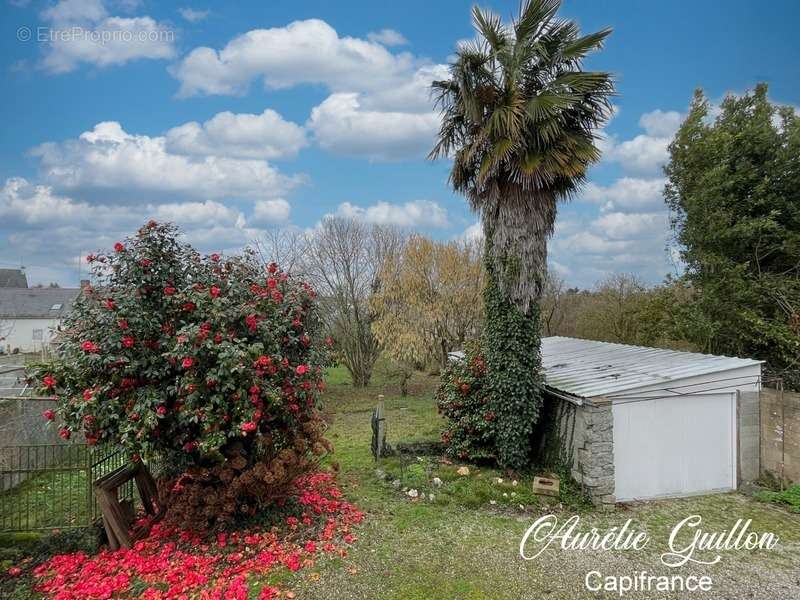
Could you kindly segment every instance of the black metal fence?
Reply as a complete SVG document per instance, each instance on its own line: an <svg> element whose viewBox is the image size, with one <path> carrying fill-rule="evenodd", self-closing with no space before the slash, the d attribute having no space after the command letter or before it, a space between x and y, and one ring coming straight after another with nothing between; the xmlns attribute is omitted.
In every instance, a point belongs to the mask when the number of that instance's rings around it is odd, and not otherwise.
<svg viewBox="0 0 800 600"><path fill-rule="evenodd" d="M0 531L34 531L85 527L98 520L100 515L91 484L98 478L125 464L128 459L122 451L115 447L93 447L76 443L72 444L28 445L0 447ZM132 499L134 490L132 481L119 490L120 497Z"/></svg>

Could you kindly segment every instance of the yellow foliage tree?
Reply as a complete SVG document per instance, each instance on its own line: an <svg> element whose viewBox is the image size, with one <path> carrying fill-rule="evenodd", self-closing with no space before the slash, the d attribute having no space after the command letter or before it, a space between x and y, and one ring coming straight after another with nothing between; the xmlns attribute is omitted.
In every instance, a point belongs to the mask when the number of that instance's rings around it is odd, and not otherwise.
<svg viewBox="0 0 800 600"><path fill-rule="evenodd" d="M391 359L399 363L419 368L432 362L446 365L448 352L461 348L466 339L478 337L482 326L483 312L482 294L484 274L479 245L469 242L435 242L425 237L414 235L409 238L401 251L386 257L381 272L379 289L371 296L371 308L375 316L372 325L373 333Z"/></svg>

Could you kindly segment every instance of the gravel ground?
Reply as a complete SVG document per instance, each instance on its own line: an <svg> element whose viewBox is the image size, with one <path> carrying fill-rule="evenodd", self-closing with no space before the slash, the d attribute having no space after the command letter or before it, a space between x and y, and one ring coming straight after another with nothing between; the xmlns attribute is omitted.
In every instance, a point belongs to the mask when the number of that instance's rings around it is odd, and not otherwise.
<svg viewBox="0 0 800 600"><path fill-rule="evenodd" d="M429 507L412 516L408 508L401 506L391 515L374 515L363 529L350 557L322 569L319 579L307 578L292 584L298 598L323 599L387 598L391 599L516 598L532 599L619 598L619 594L607 592L590 592L583 586L586 574L593 571L616 576L636 576L641 570L650 575L711 576L712 590L688 592L629 591L621 597L636 599L703 597L725 599L749 598L766 600L800 598L800 547L797 518L775 509L775 525L780 528L787 522L795 521L786 541L782 540L774 550L758 552L737 551L726 553L718 565L669 568L661 564L659 556L666 548L666 537L660 544L653 534L652 547L639 551L604 552L549 549L533 561L523 561L517 554L521 534L534 518L506 517L486 511L462 511ZM772 512L744 497L723 497L759 512ZM674 505L666 501L657 506L658 517L672 512ZM621 525L629 515L611 515L603 519ZM680 513L692 502L677 501ZM703 499L703 504L715 504L713 499ZM643 509L652 518L653 508Z"/></svg>

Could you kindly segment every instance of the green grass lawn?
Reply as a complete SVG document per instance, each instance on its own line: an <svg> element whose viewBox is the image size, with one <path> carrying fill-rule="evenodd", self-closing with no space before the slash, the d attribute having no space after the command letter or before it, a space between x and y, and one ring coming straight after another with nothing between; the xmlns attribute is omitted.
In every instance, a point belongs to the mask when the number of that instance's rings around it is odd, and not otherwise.
<svg viewBox="0 0 800 600"><path fill-rule="evenodd" d="M388 443L437 440L442 427L433 398L437 377L418 374L412 379L409 397L400 397L398 387L377 377L368 389L354 390L344 370L339 368L330 371L325 413L330 423L328 435L335 446L342 490L368 515L349 557L320 564L312 573L299 573L286 582L300 598L465 599L571 598L584 596L583 579L587 571L605 565L615 575L635 569L659 572L659 554L665 550L670 530L680 520L694 513L703 516L703 528L716 531L730 528L737 518L753 518L752 529L780 533L781 548L769 553L734 553L725 556L721 564L700 571L718 574L717 586L738 586L743 572L753 581L796 568L800 539L800 518L736 493L644 503L606 514L581 508L582 528L618 526L631 517L636 527L651 534L654 544L639 553L599 557L585 553L549 550L538 560L525 562L518 556L520 537L535 519L551 511L564 519L574 514L571 509L562 509L557 501L539 499L530 492L530 478L519 478L515 487L512 478L491 469L470 467L469 477L456 475L457 465L442 465L427 457L389 458L376 465L370 453L370 416L379 394L384 395ZM402 489L415 488L426 494L426 499L411 500ZM388 472L390 481L382 481L375 475L376 467ZM402 480L400 490L390 483L394 476ZM433 476L442 479L441 487L431 484Z"/></svg>

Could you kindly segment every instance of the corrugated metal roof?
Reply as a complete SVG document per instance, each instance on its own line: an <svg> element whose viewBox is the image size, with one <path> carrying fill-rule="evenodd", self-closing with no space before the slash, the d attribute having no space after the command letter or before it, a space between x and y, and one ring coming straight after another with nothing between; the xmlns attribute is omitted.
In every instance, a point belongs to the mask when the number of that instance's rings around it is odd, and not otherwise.
<svg viewBox="0 0 800 600"><path fill-rule="evenodd" d="M80 293L80 289L76 288L0 288L0 318L62 318L71 311L73 303Z"/></svg>
<svg viewBox="0 0 800 600"><path fill-rule="evenodd" d="M547 385L553 389L583 398L606 396L640 388L743 367L761 364L762 361L603 342L556 336L542 338L542 360Z"/></svg>

